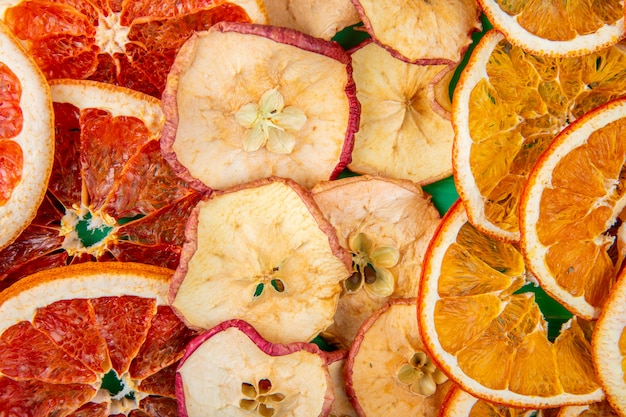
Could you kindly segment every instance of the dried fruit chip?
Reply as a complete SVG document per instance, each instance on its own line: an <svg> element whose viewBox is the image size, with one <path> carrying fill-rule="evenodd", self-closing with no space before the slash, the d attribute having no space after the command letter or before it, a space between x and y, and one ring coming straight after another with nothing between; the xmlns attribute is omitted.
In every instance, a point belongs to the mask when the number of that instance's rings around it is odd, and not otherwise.
<svg viewBox="0 0 626 417"><path fill-rule="evenodd" d="M200 189L223 189L256 179L274 176L289 177L307 188L322 180L334 179L348 163L353 145L353 135L358 126L359 108L351 75L350 57L336 43L313 38L291 29L249 24L223 23L196 35L185 44L172 69L163 98L166 123L162 145L163 154L179 175Z"/></svg>
<svg viewBox="0 0 626 417"><path fill-rule="evenodd" d="M215 416L244 416L257 415L263 417L275 416L304 417L328 416L333 398L333 385L329 374L327 357L316 345L308 343L273 344L267 341L249 324L240 320L228 320L208 330L190 342L177 370L176 388L181 414L186 417Z"/></svg>
<svg viewBox="0 0 626 417"><path fill-rule="evenodd" d="M206 329L233 318L245 320L257 329L268 341L284 343L299 341L309 341L332 323L343 281L349 276L350 256L339 244L334 229L324 218L309 193L291 180L272 178L245 184L222 193L215 193L195 207L187 226L187 237L180 263L173 279L170 295L172 305L184 318L190 326Z"/></svg>
<svg viewBox="0 0 626 417"><path fill-rule="evenodd" d="M344 377L344 369L348 352L347 350L333 350L328 353L329 361L328 368L332 382L333 382L334 398L329 416L330 417L359 417L346 394L346 387Z"/></svg>

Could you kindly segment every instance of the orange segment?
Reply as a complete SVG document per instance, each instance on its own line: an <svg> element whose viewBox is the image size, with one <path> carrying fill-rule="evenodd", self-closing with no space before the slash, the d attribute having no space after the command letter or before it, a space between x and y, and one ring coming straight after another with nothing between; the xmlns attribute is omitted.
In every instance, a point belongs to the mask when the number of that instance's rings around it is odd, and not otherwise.
<svg viewBox="0 0 626 417"><path fill-rule="evenodd" d="M6 204L9 200L14 190L21 180L22 176L24 160L23 152L21 147L16 141L0 139L0 205Z"/></svg>
<svg viewBox="0 0 626 417"><path fill-rule="evenodd" d="M16 76L6 64L0 62L0 84L3 88L0 91L0 120L2 120L0 127L0 138L4 139L16 137L22 129L24 120L20 104L22 90L20 82Z"/></svg>

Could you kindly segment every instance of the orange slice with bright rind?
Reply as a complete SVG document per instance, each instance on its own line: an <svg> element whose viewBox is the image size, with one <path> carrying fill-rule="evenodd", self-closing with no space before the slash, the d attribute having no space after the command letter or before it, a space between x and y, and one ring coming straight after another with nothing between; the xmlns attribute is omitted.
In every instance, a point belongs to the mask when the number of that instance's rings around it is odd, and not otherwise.
<svg viewBox="0 0 626 417"><path fill-rule="evenodd" d="M604 306L595 326L592 343L593 363L597 372L599 381L605 393L608 401L620 416L626 415L626 287L626 273L622 272L607 301Z"/></svg>
<svg viewBox="0 0 626 417"><path fill-rule="evenodd" d="M520 238L518 210L521 192L529 172L541 153L562 129L588 111L626 93L626 50L623 43L579 57L569 58L550 58L530 54L508 42L502 33L491 29L479 42L462 73L454 93L452 115L455 138L453 146L453 167L457 189L467 209L470 220L476 227L503 240L516 241Z"/></svg>
<svg viewBox="0 0 626 417"><path fill-rule="evenodd" d="M78 265L50 269L27 277L0 294L0 415L22 415L25 409L36 415L67 415L75 411L100 410L101 415L147 412L139 415L153 415L150 410L158 407L169 416L176 412L175 390L172 369L183 355L183 349L194 334L178 318L166 302L168 285L172 270L135 263L117 263L109 265L86 263Z"/></svg>
<svg viewBox="0 0 626 417"><path fill-rule="evenodd" d="M623 173L626 157L626 146L623 139L626 134L626 99L618 99L585 114L560 133L542 155L529 175L520 203L521 245L527 264L546 291L577 315L590 319L597 318L622 266L626 240L622 225L626 203Z"/></svg>
<svg viewBox="0 0 626 417"><path fill-rule="evenodd" d="M612 0L600 2L588 1L567 2L534 0L528 1L478 0L493 26L503 32L510 42L526 50L539 55L558 56L574 56L586 54L615 44L626 35L624 27L624 1Z"/></svg>
<svg viewBox="0 0 626 417"><path fill-rule="evenodd" d="M0 198L0 250L14 241L17 237L32 221L44 197L54 158L54 138L52 101L46 80L34 62L15 37L11 35L5 25L0 24L0 104Z"/></svg>
<svg viewBox="0 0 626 417"><path fill-rule="evenodd" d="M446 214L426 253L418 303L418 318L423 340L433 359L448 376L473 395L485 400L517 407L542 408L593 402L601 399L603 394L597 383L591 363L590 330L574 318L563 326L555 341L548 340L547 324L532 294L521 289L527 281L534 282L526 270L522 255L515 246L489 237L472 226L460 200Z"/></svg>

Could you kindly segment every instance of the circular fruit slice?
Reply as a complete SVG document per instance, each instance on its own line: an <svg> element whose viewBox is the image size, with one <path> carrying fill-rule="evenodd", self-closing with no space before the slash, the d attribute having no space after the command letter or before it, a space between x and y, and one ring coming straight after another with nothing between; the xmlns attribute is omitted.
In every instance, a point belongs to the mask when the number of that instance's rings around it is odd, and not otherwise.
<svg viewBox="0 0 626 417"><path fill-rule="evenodd" d="M394 299L374 313L363 325L349 351L345 367L346 391L359 416L395 415L399 416L422 415L436 415L448 391L453 384L435 365L429 356L420 338L418 327L418 323L415 319L415 298L411 299Z"/></svg>
<svg viewBox="0 0 626 417"><path fill-rule="evenodd" d="M357 95L361 107L360 126L356 133L352 158L348 168L355 173L378 175L411 180L422 185L433 182L452 175L452 146L454 135L450 113L451 104L448 89L454 66L446 65L414 65L397 59L377 44L368 39L351 51Z"/></svg>
<svg viewBox="0 0 626 417"><path fill-rule="evenodd" d="M305 343L274 344L267 341L249 324L240 320L228 320L208 330L190 342L181 361L176 374L176 391L182 417L218 416L246 416L255 415L264 416L307 417L328 416L333 399L333 387L328 368L328 360L325 355L315 344Z"/></svg>
<svg viewBox="0 0 626 417"><path fill-rule="evenodd" d="M626 272L622 272L607 301L604 306L595 326L592 343L593 363L597 372L599 381L606 395L608 401L620 416L626 415L626 295Z"/></svg>
<svg viewBox="0 0 626 417"><path fill-rule="evenodd" d="M334 318L334 322L324 333L324 337L330 342L345 348L349 347L362 323L391 298L416 296L418 290L423 256L440 220L440 215L430 201L430 196L423 192L421 188L411 181L364 175L319 183L312 190L313 197L322 212L336 230L340 245L352 255L351 277L344 281L344 287Z"/></svg>
<svg viewBox="0 0 626 417"><path fill-rule="evenodd" d="M100 410L99 415L131 415L152 416L175 415L176 407L174 380L163 378L164 372L182 357L184 347L195 334L181 322L165 302L172 270L142 264L126 263L107 264L86 263L77 265L49 269L25 278L0 294L0 415L44 415L67 415L78 410ZM161 389L156 389L149 382L155 377L161 380ZM162 410L159 414L152 411L158 406Z"/></svg>
<svg viewBox="0 0 626 417"><path fill-rule="evenodd" d="M198 203L189 220L180 263L175 273L170 292L170 299L173 306L192 327L207 329L232 318L245 320L253 326L268 340L275 343L287 343L297 341L310 341L331 324L341 289L341 282L349 276L350 256L339 244L334 229L324 218L309 193L292 181L279 178L269 178L242 185L221 193L215 193L209 198Z"/></svg>
<svg viewBox="0 0 626 417"><path fill-rule="evenodd" d="M149 263L173 269L177 266L184 235L185 222L190 210L201 197L174 174L160 153L159 139L164 120L159 100L137 92L108 84L81 80L53 80L51 88L55 119L56 141L55 161L48 186L48 192L34 220L13 243L0 252L0 288L4 288L24 276L47 268L90 260L107 261L113 260Z"/></svg>
<svg viewBox="0 0 626 417"><path fill-rule="evenodd" d="M478 0L484 12L493 26L501 31L511 43L535 54L550 56L574 56L587 54L615 44L626 35L624 27L624 2L620 0L609 0L600 2L518 1L505 2L494 0Z"/></svg>
<svg viewBox="0 0 626 417"><path fill-rule="evenodd" d="M48 79L68 78L79 79L88 79L116 84L137 90L158 97L162 93L168 72L180 47L194 31L206 29L221 20L249 21L249 17L243 7L221 0L197 2L191 1L162 1L154 2L150 0L128 1L85 1L63 0L52 2L45 0L10 0L0 5L0 17L24 44Z"/></svg>
<svg viewBox="0 0 626 417"><path fill-rule="evenodd" d="M192 37L178 55L163 96L163 105L167 121L163 135L162 152L178 174L199 189L223 189L260 178L275 176L290 178L308 188L320 181L336 178L349 161L353 145L353 135L358 126L359 106L356 98L349 57L338 44L311 37L291 29L249 24L222 23Z"/></svg>
<svg viewBox="0 0 626 417"><path fill-rule="evenodd" d="M39 206L43 200L47 183L52 169L54 150L54 138L52 104L49 88L45 79L33 61L4 25L0 24L0 153L0 249L10 244L28 225L33 219Z"/></svg>
<svg viewBox="0 0 626 417"><path fill-rule="evenodd" d="M352 0L356 7L366 30L376 42L387 49L397 58L411 63L457 63L462 59L462 54L471 42L471 34L481 27L479 18L480 10L476 0L454 0L443 2L439 1L433 2L405 0Z"/></svg>
<svg viewBox="0 0 626 417"><path fill-rule="evenodd" d="M530 173L521 197L520 208L521 245L527 264L546 291L577 315L590 319L597 318L621 268L626 251L626 237L622 225L625 219L626 195L623 174L626 163L626 145L623 139L626 134L626 99L618 99L588 112L560 133L540 157Z"/></svg>
<svg viewBox="0 0 626 417"><path fill-rule="evenodd" d="M454 93L452 116L455 138L453 148L453 167L458 191L467 209L470 220L480 230L504 240L515 241L520 239L518 211L520 195L528 174L539 156L564 127L592 109L626 93L626 50L623 43L594 53L574 58L550 58L529 54L508 42L500 32L491 29L479 42L462 73Z"/></svg>
<svg viewBox="0 0 626 417"><path fill-rule="evenodd" d="M460 200L446 214L426 253L419 293L418 316L423 341L434 360L448 376L473 395L485 400L515 407L544 408L573 404L591 403L602 399L603 394L597 383L591 360L591 331L586 323L573 318L562 326L560 333L554 341L548 338L547 324L532 293L523 288L527 280L533 283L535 279L526 272L522 255L513 245L488 237L470 224Z"/></svg>

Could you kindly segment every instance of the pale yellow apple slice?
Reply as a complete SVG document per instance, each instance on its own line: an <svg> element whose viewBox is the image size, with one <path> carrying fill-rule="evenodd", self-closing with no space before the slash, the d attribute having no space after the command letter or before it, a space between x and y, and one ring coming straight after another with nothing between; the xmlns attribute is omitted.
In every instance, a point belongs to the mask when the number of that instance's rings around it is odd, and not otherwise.
<svg viewBox="0 0 626 417"><path fill-rule="evenodd" d="M175 273L170 291L170 298L173 306L190 326L206 330L223 321L234 318L245 320L256 328L268 341L283 343L311 340L332 323L343 281L349 276L350 256L339 244L333 227L326 221L308 192L291 180L272 178L245 184L221 193L213 193L210 198L199 203L191 214L186 233L187 241L183 247L180 264Z"/></svg>

